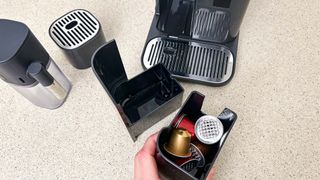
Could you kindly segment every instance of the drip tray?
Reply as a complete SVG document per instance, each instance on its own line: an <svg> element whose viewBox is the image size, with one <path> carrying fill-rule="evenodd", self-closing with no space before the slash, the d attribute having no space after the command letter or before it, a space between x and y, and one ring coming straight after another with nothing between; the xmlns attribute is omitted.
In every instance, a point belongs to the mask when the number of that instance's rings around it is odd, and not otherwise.
<svg viewBox="0 0 320 180"><path fill-rule="evenodd" d="M146 47L143 58L143 66L148 69L157 64L161 63L176 77L181 79L190 80L213 85L224 85L229 80L230 80L233 74L234 59L233 55L229 49L223 45L202 43L193 41L178 40L169 38L162 38L158 37L151 40Z"/></svg>

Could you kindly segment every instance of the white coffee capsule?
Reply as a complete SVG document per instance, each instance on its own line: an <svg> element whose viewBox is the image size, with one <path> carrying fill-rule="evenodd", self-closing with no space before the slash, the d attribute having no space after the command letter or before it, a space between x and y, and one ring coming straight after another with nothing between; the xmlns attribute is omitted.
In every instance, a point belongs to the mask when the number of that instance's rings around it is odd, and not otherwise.
<svg viewBox="0 0 320 180"><path fill-rule="evenodd" d="M195 134L199 141L200 141L205 144L209 144L209 145L217 143L222 137L224 132L224 128L222 122L217 118L212 116L206 115L201 117L197 120L197 121L195 125Z"/></svg>

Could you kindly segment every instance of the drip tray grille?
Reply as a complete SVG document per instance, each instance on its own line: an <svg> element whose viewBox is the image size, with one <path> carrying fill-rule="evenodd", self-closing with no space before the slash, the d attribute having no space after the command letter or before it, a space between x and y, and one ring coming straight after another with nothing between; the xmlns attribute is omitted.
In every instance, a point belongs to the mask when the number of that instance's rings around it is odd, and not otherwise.
<svg viewBox="0 0 320 180"><path fill-rule="evenodd" d="M183 79L192 80L210 84L217 85L225 83L231 78L234 64L234 59L231 51L224 46L220 45L215 45L203 43L179 40L172 39L168 38L155 38L150 41L147 45L144 53L143 60L143 65L148 69L157 64L161 63L176 77Z"/></svg>
<svg viewBox="0 0 320 180"><path fill-rule="evenodd" d="M75 49L81 46L89 41L93 38L99 33L100 25L96 18L92 14L87 11L83 10L75 10L70 12L57 20L51 26L49 31L52 38L61 48L66 49Z"/></svg>

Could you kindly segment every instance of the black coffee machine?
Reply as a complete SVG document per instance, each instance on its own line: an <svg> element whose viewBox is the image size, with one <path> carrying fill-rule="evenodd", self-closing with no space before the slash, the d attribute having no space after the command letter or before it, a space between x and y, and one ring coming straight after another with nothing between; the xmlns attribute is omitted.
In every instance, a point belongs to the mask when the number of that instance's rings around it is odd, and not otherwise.
<svg viewBox="0 0 320 180"><path fill-rule="evenodd" d="M157 64L162 63L176 78L217 86L224 85L230 81L234 73L239 35L239 29L250 0L156 0L156 11L147 40L142 57L142 63L145 68L148 69Z"/></svg>

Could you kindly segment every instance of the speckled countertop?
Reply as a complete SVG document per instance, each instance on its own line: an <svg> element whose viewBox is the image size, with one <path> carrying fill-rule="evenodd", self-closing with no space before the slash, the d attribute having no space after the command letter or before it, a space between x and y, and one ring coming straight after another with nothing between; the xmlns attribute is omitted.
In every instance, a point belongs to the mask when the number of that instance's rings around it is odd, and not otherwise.
<svg viewBox="0 0 320 180"><path fill-rule="evenodd" d="M187 83L182 83L186 91L184 99L195 89L206 95L203 111L216 116L224 107L229 107L238 113L239 119L228 139L217 161L218 170L217 179L320 179L320 69L320 0L253 0L250 4L241 29L237 67L235 76L231 83L226 86L219 88ZM174 115L172 114L144 133L137 142L133 143L115 107L90 69L81 71L74 69L67 61L62 52L49 37L48 28L54 20L69 11L78 8L88 9L100 20L107 40L116 39L129 77L132 77L144 71L139 60L154 12L154 0L89 0L69 0L49 1L32 0L26 1L0 0L0 17L22 21L28 25L63 71L71 80L74 86L68 99L62 107L53 111L42 109L32 105L1 80L0 85L0 179L133 179L133 157L148 136L170 122Z"/></svg>

